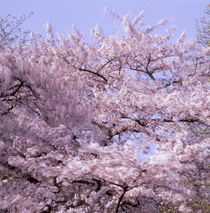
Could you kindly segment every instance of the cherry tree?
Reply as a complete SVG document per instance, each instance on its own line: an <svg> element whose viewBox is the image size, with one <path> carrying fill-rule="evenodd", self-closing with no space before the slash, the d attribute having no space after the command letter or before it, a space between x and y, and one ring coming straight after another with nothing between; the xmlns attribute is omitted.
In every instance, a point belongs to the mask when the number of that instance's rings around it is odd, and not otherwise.
<svg viewBox="0 0 210 213"><path fill-rule="evenodd" d="M198 33L197 38L198 42L203 46L209 46L210 44L209 39L210 41L209 36L210 24L209 24L210 8L210 4L208 4L208 5L204 12L205 13L204 16L196 20L197 30Z"/></svg>
<svg viewBox="0 0 210 213"><path fill-rule="evenodd" d="M91 30L95 40L94 44L87 43L84 36L75 27L69 36L60 35L56 36L50 24L46 24L47 38L31 32L31 41L8 46L5 50L0 52L0 167L0 202L2 210L13 212L141 212L209 212L208 180L209 128L209 60L209 48L199 49L195 41L187 41L183 32L176 41L172 36L174 29L169 29L162 35L155 33L161 26L166 24L166 20L162 20L153 26L144 26L143 20L144 12L142 12L132 21L129 16L121 16L112 12L117 22L122 25L122 31L114 36L107 36L98 26Z"/></svg>
<svg viewBox="0 0 210 213"><path fill-rule="evenodd" d="M27 33L27 31L22 32L21 27L21 25L34 13L31 13L27 15L23 15L19 17L8 15L5 17L0 17L0 49L2 49L16 41L24 41L24 38Z"/></svg>

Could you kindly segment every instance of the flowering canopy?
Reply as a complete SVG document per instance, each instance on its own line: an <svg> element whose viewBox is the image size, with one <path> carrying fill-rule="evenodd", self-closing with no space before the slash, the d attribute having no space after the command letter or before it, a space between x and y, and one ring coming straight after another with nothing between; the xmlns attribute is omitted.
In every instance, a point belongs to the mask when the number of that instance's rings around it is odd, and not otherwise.
<svg viewBox="0 0 210 213"><path fill-rule="evenodd" d="M208 211L209 194L207 192L209 166L208 161L209 147L208 143L210 119L209 80L209 48L199 49L194 41L186 41L184 33L175 41L172 35L173 30L169 29L164 35L155 34L155 30L166 23L164 19L156 25L144 27L142 20L144 13L142 12L131 22L128 16L121 17L114 13L116 18L123 27L124 32L114 36L106 36L98 26L92 30L96 42L92 44L86 42L84 36L76 29L66 37L60 35L56 37L50 24L46 24L47 38L43 38L39 35L32 33L30 41L8 46L2 49L0 53L0 183L0 208L13 212L160 212L167 206L181 212Z"/></svg>

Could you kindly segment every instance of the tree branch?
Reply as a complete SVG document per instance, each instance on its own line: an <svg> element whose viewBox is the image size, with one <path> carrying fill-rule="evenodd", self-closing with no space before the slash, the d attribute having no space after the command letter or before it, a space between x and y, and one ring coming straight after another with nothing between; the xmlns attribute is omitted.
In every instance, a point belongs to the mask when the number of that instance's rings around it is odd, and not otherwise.
<svg viewBox="0 0 210 213"><path fill-rule="evenodd" d="M107 78L106 78L102 75L96 72L92 71L88 69L79 68L80 71L82 71L90 73L97 76L98 77L102 78L106 83L108 81Z"/></svg>

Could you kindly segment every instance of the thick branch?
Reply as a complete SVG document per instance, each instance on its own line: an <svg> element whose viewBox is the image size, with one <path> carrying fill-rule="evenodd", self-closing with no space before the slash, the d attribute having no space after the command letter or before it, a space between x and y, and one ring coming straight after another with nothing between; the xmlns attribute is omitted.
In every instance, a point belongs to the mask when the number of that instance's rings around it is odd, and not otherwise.
<svg viewBox="0 0 210 213"><path fill-rule="evenodd" d="M126 184L125 186L121 186L121 187L123 190L122 194L121 194L119 199L117 205L115 212L116 213L120 212L119 211L120 206L123 199L128 189L128 187Z"/></svg>
<svg viewBox="0 0 210 213"><path fill-rule="evenodd" d="M82 71L90 73L97 76L98 77L102 78L106 83L108 81L104 76L96 72L92 71L88 69L79 68L80 71Z"/></svg>

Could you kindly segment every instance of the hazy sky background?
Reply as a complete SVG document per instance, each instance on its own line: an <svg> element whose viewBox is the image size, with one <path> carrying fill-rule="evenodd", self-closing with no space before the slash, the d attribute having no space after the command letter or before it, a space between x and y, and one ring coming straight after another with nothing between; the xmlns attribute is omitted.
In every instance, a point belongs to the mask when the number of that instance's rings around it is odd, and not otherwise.
<svg viewBox="0 0 210 213"><path fill-rule="evenodd" d="M171 19L170 25L174 25L177 26L177 33L181 33L185 29L188 37L192 37L196 35L195 19L203 15L203 11L207 6L210 0L0 0L0 16L5 16L8 14L19 16L23 14L28 14L34 11L34 15L27 20L22 27L24 29L28 29L38 33L44 33L43 25L49 22L55 27L55 31L61 33L68 33L73 25L77 26L79 30L85 33L88 33L90 28L95 26L97 24L101 25L104 29L105 33L112 34L116 33L119 28L112 18L103 11L105 6L116 11L117 12L122 15L129 14L133 17L139 13L142 9L146 9L145 24L154 24L161 19L167 17Z"/></svg>

